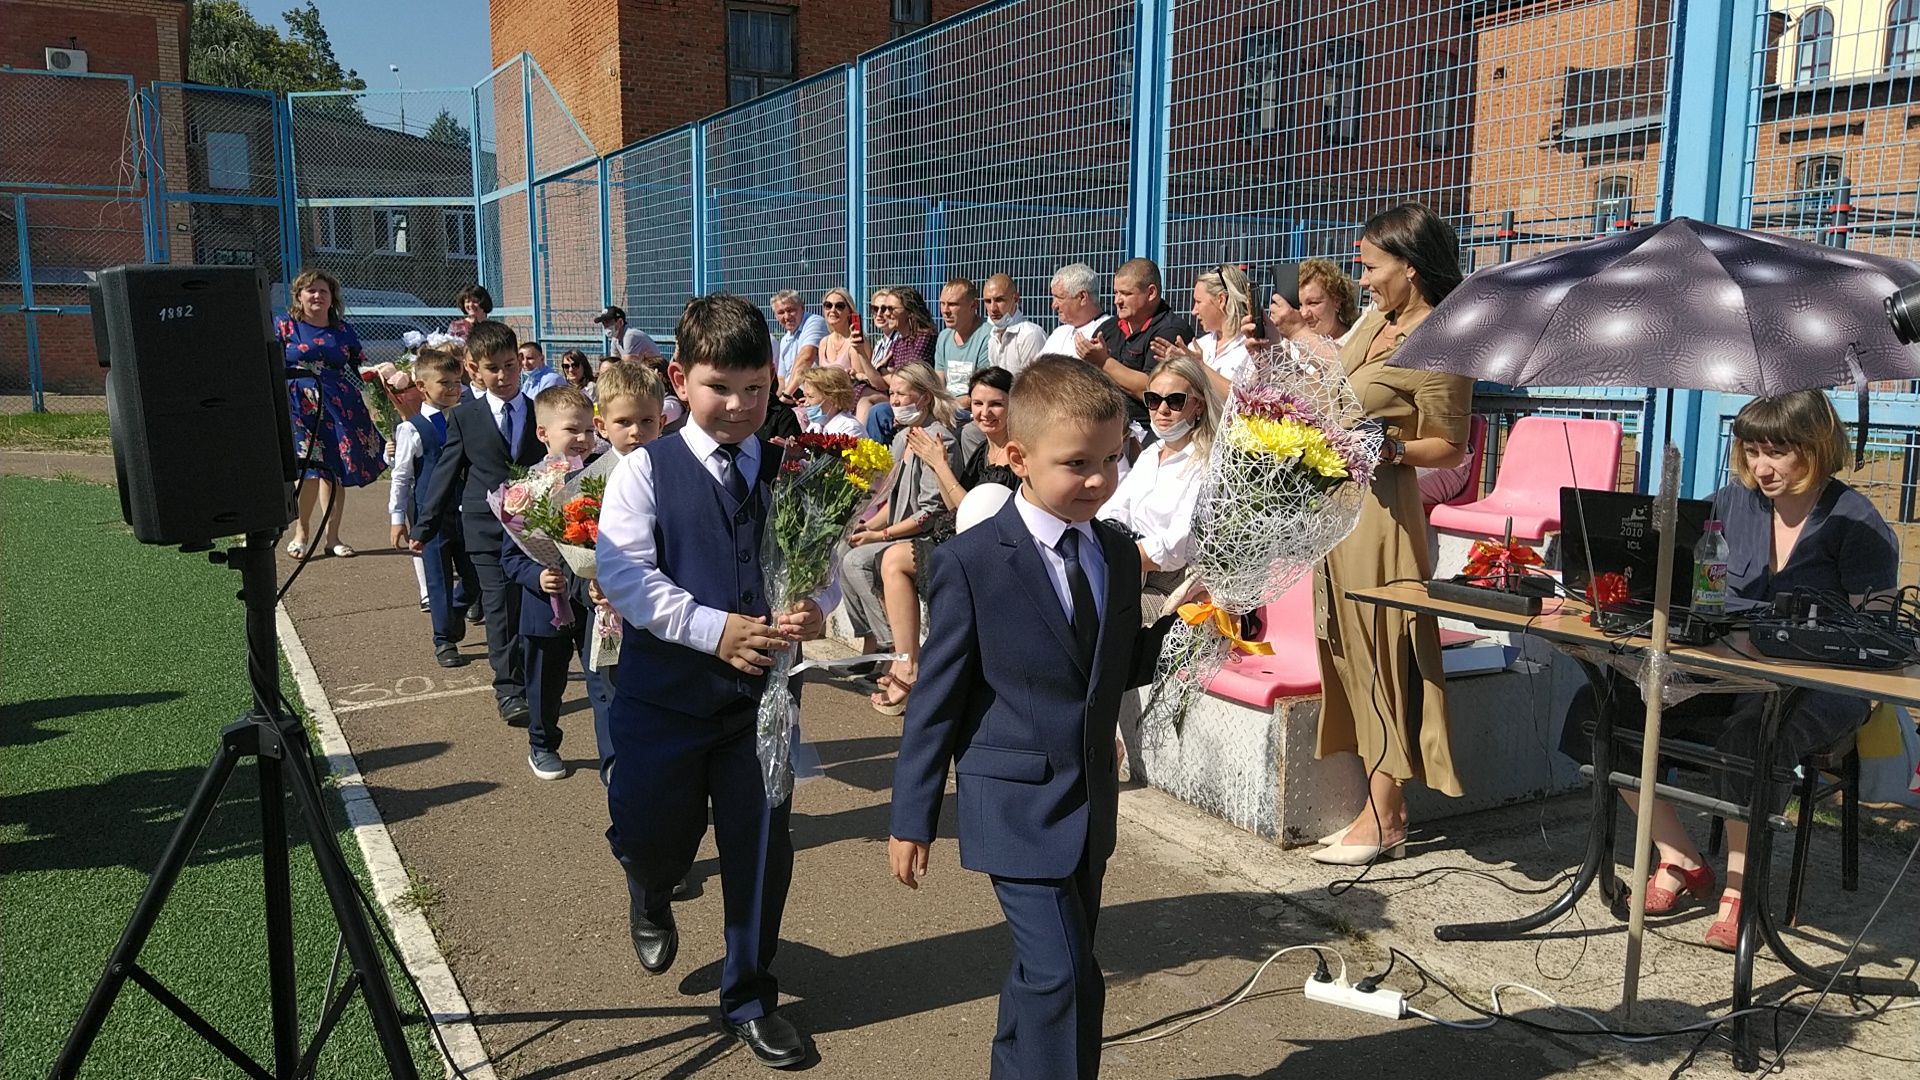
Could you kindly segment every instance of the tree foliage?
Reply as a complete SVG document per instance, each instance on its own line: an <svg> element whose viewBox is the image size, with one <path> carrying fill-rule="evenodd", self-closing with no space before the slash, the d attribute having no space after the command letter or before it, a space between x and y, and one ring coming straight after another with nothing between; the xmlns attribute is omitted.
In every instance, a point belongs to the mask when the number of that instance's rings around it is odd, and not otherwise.
<svg viewBox="0 0 1920 1080"><path fill-rule="evenodd" d="M335 55L314 0L282 13L287 36L260 22L237 0L206 0L193 6L187 76L191 81L218 86L246 88L278 92L366 89L366 82L352 69L343 68Z"/></svg>
<svg viewBox="0 0 1920 1080"><path fill-rule="evenodd" d="M442 108L431 122L425 134L428 140L462 148L469 148L471 133L465 125L461 124L449 110Z"/></svg>

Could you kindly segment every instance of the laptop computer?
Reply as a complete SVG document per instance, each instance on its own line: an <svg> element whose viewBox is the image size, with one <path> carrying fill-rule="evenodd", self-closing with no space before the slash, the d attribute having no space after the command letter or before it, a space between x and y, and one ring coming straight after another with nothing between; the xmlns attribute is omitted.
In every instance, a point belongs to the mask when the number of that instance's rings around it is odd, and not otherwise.
<svg viewBox="0 0 1920 1080"><path fill-rule="evenodd" d="M1660 535L1654 528L1654 495L1562 487L1561 492L1561 535L1560 558L1563 583L1569 593L1584 600L1593 575L1616 573L1626 578L1628 593L1626 605L1595 620L1597 628L1627 631L1641 627L1651 618L1654 605ZM1704 620L1692 615L1693 552L1713 511L1708 500L1682 499L1677 501L1676 524L1668 541L1674 548L1674 569L1669 595L1674 640L1693 643L1710 641L1724 633L1748 603L1730 596L1726 615Z"/></svg>

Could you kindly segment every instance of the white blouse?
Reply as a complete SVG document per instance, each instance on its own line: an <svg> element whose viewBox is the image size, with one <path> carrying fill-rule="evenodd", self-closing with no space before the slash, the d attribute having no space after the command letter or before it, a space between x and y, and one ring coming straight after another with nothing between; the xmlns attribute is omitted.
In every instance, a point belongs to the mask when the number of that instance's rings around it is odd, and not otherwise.
<svg viewBox="0 0 1920 1080"><path fill-rule="evenodd" d="M1210 332L1194 343L1201 353L1203 362L1231 383L1250 357L1244 335L1238 335L1223 345L1219 343L1217 335Z"/></svg>
<svg viewBox="0 0 1920 1080"><path fill-rule="evenodd" d="M1195 506L1206 461L1196 458L1192 442L1182 449L1163 458L1159 444L1147 447L1118 486L1114 495L1097 516L1125 527L1138 535L1139 548L1163 571L1184 568L1192 557L1192 526Z"/></svg>
<svg viewBox="0 0 1920 1080"><path fill-rule="evenodd" d="M869 437L866 428L850 412L841 412L830 417L821 425L806 424L805 429L811 432L833 435L846 435L862 438Z"/></svg>

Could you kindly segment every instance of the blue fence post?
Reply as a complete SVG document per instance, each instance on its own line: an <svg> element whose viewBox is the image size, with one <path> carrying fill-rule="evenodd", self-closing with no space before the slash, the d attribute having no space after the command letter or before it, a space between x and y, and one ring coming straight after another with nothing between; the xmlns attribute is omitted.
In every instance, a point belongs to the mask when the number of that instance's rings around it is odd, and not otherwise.
<svg viewBox="0 0 1920 1080"><path fill-rule="evenodd" d="M164 197L162 176L156 145L159 131L157 95L150 90L137 91L138 121L142 139L142 165L147 177L144 200L143 244L147 260L156 263L165 261Z"/></svg>
<svg viewBox="0 0 1920 1080"><path fill-rule="evenodd" d="M610 202L608 157L603 155L598 158L596 172L599 218L599 248L601 275L601 304L603 308L613 303Z"/></svg>
<svg viewBox="0 0 1920 1080"><path fill-rule="evenodd" d="M692 240L691 244L693 283L693 296L704 296L707 291L708 270L707 263L707 227L708 211L706 153L707 134L705 123L696 123L691 130L691 154L690 169L692 184Z"/></svg>
<svg viewBox="0 0 1920 1080"><path fill-rule="evenodd" d="M289 290L294 276L298 273L302 257L300 223L298 215L298 185L294 165L294 150L291 99L283 95L275 95L274 124L276 143L276 164L279 171L278 197L280 202L282 269ZM291 296L285 299L290 306Z"/></svg>
<svg viewBox="0 0 1920 1080"><path fill-rule="evenodd" d="M846 121L847 156L846 173L847 201L847 280L856 308L866 295L865 237L867 224L865 163L864 84L865 62L864 58L854 61L847 80Z"/></svg>
<svg viewBox="0 0 1920 1080"><path fill-rule="evenodd" d="M33 412L44 412L43 378L38 342L26 201L25 195L15 195L13 200L23 316L30 396L30 407Z"/></svg>
<svg viewBox="0 0 1920 1080"><path fill-rule="evenodd" d="M1170 50L1172 0L1136 0L1135 13L1131 132L1133 148L1128 189L1129 208L1128 249L1130 255L1165 263L1165 224L1166 182L1170 141L1166 135L1166 125L1170 123L1166 106L1171 72L1167 60Z"/></svg>
<svg viewBox="0 0 1920 1080"><path fill-rule="evenodd" d="M539 241L538 226L534 207L535 189L535 163L531 57L522 52L520 59L525 170L524 175L526 187L525 195L528 242L527 265L533 332L536 341L540 336L543 328L537 248Z"/></svg>
<svg viewBox="0 0 1920 1080"><path fill-rule="evenodd" d="M475 232L476 284L488 284L491 267L484 221L486 209L483 197L486 193L481 180L481 146L482 135L480 127L479 91L480 83L476 83L469 91L470 125L470 149L473 205ZM494 142L497 157L497 132ZM498 282L492 284L497 289Z"/></svg>
<svg viewBox="0 0 1920 1080"><path fill-rule="evenodd" d="M1666 105L1665 136L1661 143L1661 182L1655 220L1688 217L1707 222L1745 226L1743 204L1748 187L1747 171L1758 106L1753 69L1756 37L1765 5L1759 0L1677 0L1673 16L1673 44ZM1660 439L1671 422L1674 438L1688 458L1679 493L1685 498L1710 489L1718 470L1711 444L1717 442L1717 431L1705 430L1704 397L1698 390L1675 393L1669 418L1667 394L1659 392L1647 434L1652 439L1642 456L1645 490L1657 490ZM1684 125L1688 138L1674 138Z"/></svg>

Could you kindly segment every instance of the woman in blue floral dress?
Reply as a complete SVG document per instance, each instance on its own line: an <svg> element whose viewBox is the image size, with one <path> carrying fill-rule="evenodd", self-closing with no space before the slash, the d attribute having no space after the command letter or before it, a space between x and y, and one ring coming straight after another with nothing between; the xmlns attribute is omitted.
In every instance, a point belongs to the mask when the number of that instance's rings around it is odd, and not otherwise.
<svg viewBox="0 0 1920 1080"><path fill-rule="evenodd" d="M309 524L317 509L326 531L322 546L338 557L350 557L357 553L340 539L345 489L374 483L385 469L385 442L362 397L358 365L362 359L361 346L353 329L343 321L338 282L325 272L309 269L300 273L292 284L293 303L287 317L276 321L286 363L295 455L302 467L298 517L286 552L303 559L311 543Z"/></svg>

